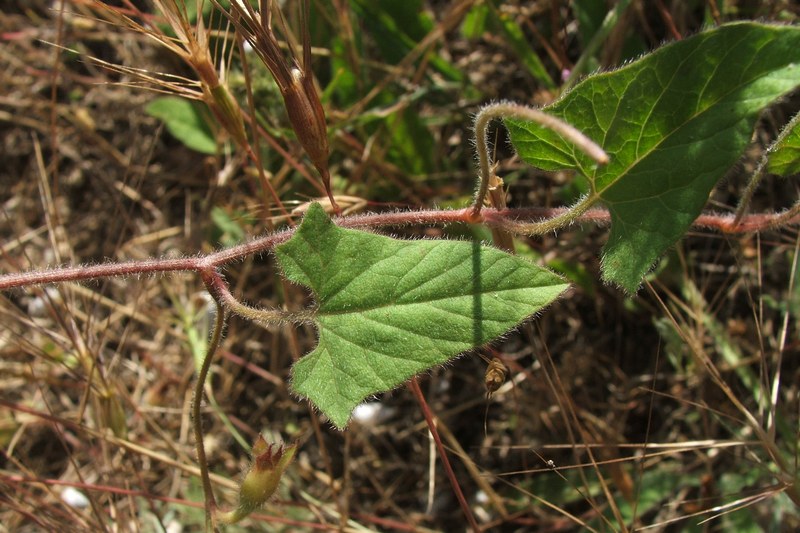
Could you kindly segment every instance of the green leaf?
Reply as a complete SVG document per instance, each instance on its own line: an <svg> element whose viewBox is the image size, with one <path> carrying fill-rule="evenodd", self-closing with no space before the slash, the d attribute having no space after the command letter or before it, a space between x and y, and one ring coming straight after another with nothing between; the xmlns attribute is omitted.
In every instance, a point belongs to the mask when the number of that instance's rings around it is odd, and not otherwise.
<svg viewBox="0 0 800 533"><path fill-rule="evenodd" d="M316 299L314 319L319 331L319 345L294 365L292 389L298 394L308 398L339 428L345 427L354 408L367 397L396 387L412 376L448 361L466 350L483 345L509 330L550 303L568 287L567 283L554 273L496 249L469 242L437 240L402 241L361 231L342 229L332 223L318 204L313 204L293 238L276 248L277 257L287 279L311 288Z"/></svg>
<svg viewBox="0 0 800 533"><path fill-rule="evenodd" d="M247 213L241 212L235 212L233 216L220 207L214 206L210 213L213 224L212 229L212 240L217 242L227 247L242 243L246 238L247 234L245 229L242 225L241 221L251 222Z"/></svg>
<svg viewBox="0 0 800 533"><path fill-rule="evenodd" d="M465 16L460 28L461 35L465 38L469 40L479 39L486 30L487 15L489 14L489 7L485 4L481 3L473 6Z"/></svg>
<svg viewBox="0 0 800 533"><path fill-rule="evenodd" d="M406 108L389 116L386 120L391 136L391 141L386 158L409 174L423 175L432 173L434 169L433 154L434 139L429 129L423 121L421 115L416 109Z"/></svg>
<svg viewBox="0 0 800 533"><path fill-rule="evenodd" d="M322 98L326 99L335 97L335 101L339 107L346 107L354 104L359 98L359 77L361 73L355 70L356 66L349 64L347 57L347 49L345 41L339 36L331 39L331 61L330 59L332 77L330 82L326 88Z"/></svg>
<svg viewBox="0 0 800 533"><path fill-rule="evenodd" d="M610 210L612 222L611 234L604 250L603 277L633 293L659 256L684 234L701 211L713 186L739 158L749 140L758 114L765 106L800 84L800 27L736 23L705 32L665 47L614 72L600 74L586 79L545 111L568 122L602 145L611 158L611 164L600 168L558 135L528 122L507 121L512 141L522 158L530 164L549 170L575 169L589 179L592 199L602 200Z"/></svg>
<svg viewBox="0 0 800 533"><path fill-rule="evenodd" d="M607 3L603 0L574 0L572 6L573 13L578 24L578 30L579 36L584 46L588 43L595 34L602 26L607 10Z"/></svg>
<svg viewBox="0 0 800 533"><path fill-rule="evenodd" d="M784 129L779 138L769 150L767 167L769 172L784 177L791 175L800 173L800 112L792 120Z"/></svg>
<svg viewBox="0 0 800 533"><path fill-rule="evenodd" d="M158 98L149 103L145 110L148 114L163 121L170 133L188 147L196 151L207 154L215 154L217 150L217 143L200 105L192 101L179 97L169 96Z"/></svg>

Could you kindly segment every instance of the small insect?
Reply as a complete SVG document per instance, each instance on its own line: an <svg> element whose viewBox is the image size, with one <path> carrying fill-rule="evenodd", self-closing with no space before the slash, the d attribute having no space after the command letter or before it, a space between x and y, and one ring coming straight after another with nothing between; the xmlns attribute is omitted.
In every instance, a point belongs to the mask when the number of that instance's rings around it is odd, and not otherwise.
<svg viewBox="0 0 800 533"><path fill-rule="evenodd" d="M507 376L507 369L504 363L498 357L493 357L488 363L484 378L484 384L487 392L486 395L487 400L491 399L494 392L496 392L505 381Z"/></svg>
<svg viewBox="0 0 800 533"><path fill-rule="evenodd" d="M505 381L507 376L507 368L500 358L496 357L489 359L481 354L480 356L483 360L487 362L487 368L484 377L484 383L486 390L486 406L484 416L484 434L488 436L488 414L489 406L493 393L499 389Z"/></svg>

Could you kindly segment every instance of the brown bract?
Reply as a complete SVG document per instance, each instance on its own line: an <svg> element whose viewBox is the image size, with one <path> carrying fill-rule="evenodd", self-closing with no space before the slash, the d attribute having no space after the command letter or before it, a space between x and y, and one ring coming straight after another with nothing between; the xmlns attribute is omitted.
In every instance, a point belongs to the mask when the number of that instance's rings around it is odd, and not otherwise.
<svg viewBox="0 0 800 533"><path fill-rule="evenodd" d="M272 0L260 0L258 13L248 2L231 2L230 12L217 5L226 13L239 34L249 43L270 71L280 89L291 125L298 139L322 178L323 184L334 209L339 213L339 209L333 197L330 184L330 174L328 165L329 149L325 115L311 69L311 58L310 37L308 31L308 1L303 1L303 60L301 64L289 46L288 58L283 52L272 28Z"/></svg>
<svg viewBox="0 0 800 533"><path fill-rule="evenodd" d="M110 63L90 56L91 61L103 67L131 76L139 82L159 92L173 93L182 97L204 102L239 147L247 150L249 146L241 108L231 94L226 82L226 71L222 67L218 72L209 44L209 31L201 17L191 20L185 4L176 0L153 0L153 4L175 36L171 36L164 32L161 25L153 23L152 16L130 4L123 8L113 7L99 0L93 0L88 4L101 18L113 24L129 28L148 37L172 52L193 69L197 76L197 80L149 72L143 69Z"/></svg>

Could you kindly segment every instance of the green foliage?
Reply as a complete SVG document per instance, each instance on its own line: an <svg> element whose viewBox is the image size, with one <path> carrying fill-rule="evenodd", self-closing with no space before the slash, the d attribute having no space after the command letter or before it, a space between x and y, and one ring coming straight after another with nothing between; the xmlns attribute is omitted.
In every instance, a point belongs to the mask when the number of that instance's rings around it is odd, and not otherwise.
<svg viewBox="0 0 800 533"><path fill-rule="evenodd" d="M465 16L461 25L460 30L462 36L469 40L479 39L486 30L486 23L489 9L488 4L480 3L473 6Z"/></svg>
<svg viewBox="0 0 800 533"><path fill-rule="evenodd" d="M591 39L602 26L606 13L607 8L605 0L574 0L572 7L573 12L578 25L579 34L585 46L589 43Z"/></svg>
<svg viewBox="0 0 800 533"><path fill-rule="evenodd" d="M391 131L392 141L387 158L411 174L421 175L431 171L433 167L432 152L431 148L434 144L434 140L419 114L410 109L391 114L386 120Z"/></svg>
<svg viewBox="0 0 800 533"><path fill-rule="evenodd" d="M397 64L417 45L434 26L433 18L424 10L421 0L411 0L400 2L393 0L353 0L352 5L354 10L363 21L363 27L369 30L384 59L391 64ZM463 79L463 73L443 58L431 53L428 58L434 68L448 79L456 81Z"/></svg>
<svg viewBox="0 0 800 533"><path fill-rule="evenodd" d="M339 228L332 223L318 204L313 204L291 240L275 249L286 278L311 288L316 298L314 320L319 330L319 345L294 365L292 386L295 392L310 399L339 429L346 426L352 409L369 396L392 389L414 375L446 362L463 352L491 341L550 303L568 287L558 275L522 259L476 243L438 240L403 241L360 231Z"/></svg>
<svg viewBox="0 0 800 533"><path fill-rule="evenodd" d="M599 0L576 0L572 7L579 25L579 32L585 45L581 56L574 65L565 86L571 86L578 77L599 67L599 63L596 57L602 45L621 21L625 12L630 6L631 0L620 0L606 13L606 2ZM623 50L623 58L633 58L634 49L640 49L639 54L643 51L639 45L637 35L629 35Z"/></svg>
<svg viewBox="0 0 800 533"><path fill-rule="evenodd" d="M217 145L214 133L209 126L203 107L198 103L179 97L169 96L167 97L160 97L150 102L146 108L148 114L163 121L170 133L188 147L201 153L212 154L217 153Z"/></svg>
<svg viewBox="0 0 800 533"><path fill-rule="evenodd" d="M787 176L800 173L800 114L797 114L785 128L780 137L770 149L768 157L768 167L769 172L782 176Z"/></svg>
<svg viewBox="0 0 800 533"><path fill-rule="evenodd" d="M714 185L738 159L749 140L759 112L771 102L800 84L800 27L737 23L715 29L667 46L616 71L589 77L545 111L570 123L601 145L611 157L611 163L600 168L557 134L532 123L507 120L513 144L526 162L547 170L574 169L589 180L592 198L607 204L612 216L611 234L603 255L603 277L633 293L646 273L661 254L683 236L702 209Z"/></svg>
<svg viewBox="0 0 800 533"><path fill-rule="evenodd" d="M481 38L484 33L488 31L502 35L510 47L517 55L522 63L532 76L548 89L555 89L556 85L538 55L530 45L521 26L506 13L501 12L497 6L497 2L489 2L485 3L479 3L472 7L465 17L460 28L461 33L465 38L473 40Z"/></svg>

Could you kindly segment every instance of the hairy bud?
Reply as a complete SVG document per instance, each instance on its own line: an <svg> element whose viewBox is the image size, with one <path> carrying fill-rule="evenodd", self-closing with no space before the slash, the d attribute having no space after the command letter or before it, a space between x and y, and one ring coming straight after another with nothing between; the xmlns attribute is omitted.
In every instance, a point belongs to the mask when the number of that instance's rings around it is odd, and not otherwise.
<svg viewBox="0 0 800 533"><path fill-rule="evenodd" d="M230 524L240 521L265 503L276 491L284 472L295 456L297 449L296 444L285 447L281 445L268 444L260 434L254 444L252 450L253 460L240 486L238 507L230 512L220 514L219 518L222 522Z"/></svg>

